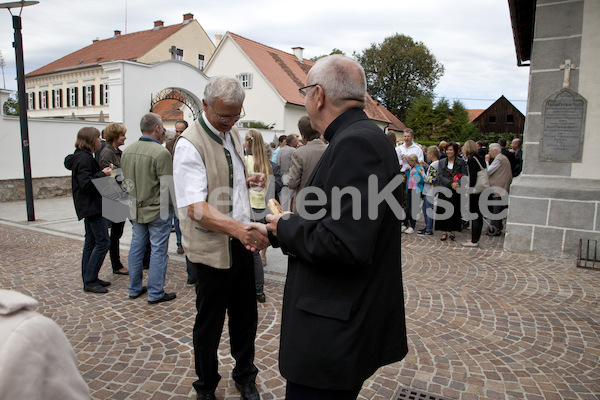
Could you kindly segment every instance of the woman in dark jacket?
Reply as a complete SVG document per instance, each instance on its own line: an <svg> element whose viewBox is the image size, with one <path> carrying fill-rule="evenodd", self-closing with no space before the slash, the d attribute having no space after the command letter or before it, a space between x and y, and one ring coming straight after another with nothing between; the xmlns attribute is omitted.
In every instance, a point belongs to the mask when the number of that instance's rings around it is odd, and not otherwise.
<svg viewBox="0 0 600 400"><path fill-rule="evenodd" d="M82 257L82 275L84 287L84 291L96 293L107 293L110 282L103 281L98 278L98 274L110 245L107 220L102 216L102 198L91 180L111 175L111 171L109 167L101 169L93 156L94 151L100 150L101 145L100 132L94 127L85 127L79 130L75 145L76 149L74 153L66 157L64 163L65 167L72 171L72 190L75 208L79 220L84 219L85 229L85 239Z"/></svg>
<svg viewBox="0 0 600 400"><path fill-rule="evenodd" d="M435 186L449 188L452 192L450 197L439 191L438 198L439 201L443 200L444 202L436 207L436 216L435 229L443 232L441 239L443 241L447 240L449 231L451 240L455 240L455 231L460 231L462 227L460 203L460 196L456 190L460 187L460 178L467 175L466 163L459 156L458 144L454 142L447 143L446 154L447 157L440 159L438 166L438 174ZM441 215L451 213L450 215Z"/></svg>
<svg viewBox="0 0 600 400"><path fill-rule="evenodd" d="M470 188L474 188L477 181L477 173L486 165L485 160L478 152L476 143L472 140L468 140L464 145L462 150L464 157L467 161L467 168ZM476 216L472 221L471 226L471 241L463 243L463 246L468 247L477 247L479 239L480 239L483 225L483 217L479 206L480 194L470 193L469 196L469 213L475 214L469 218Z"/></svg>

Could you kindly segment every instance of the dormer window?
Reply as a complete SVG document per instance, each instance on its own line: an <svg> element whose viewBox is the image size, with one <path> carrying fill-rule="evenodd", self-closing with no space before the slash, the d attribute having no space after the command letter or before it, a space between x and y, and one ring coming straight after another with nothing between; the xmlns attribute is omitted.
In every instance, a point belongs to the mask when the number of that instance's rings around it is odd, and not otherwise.
<svg viewBox="0 0 600 400"><path fill-rule="evenodd" d="M236 77L241 83L243 88L248 89L252 88L252 74L250 73L241 73L236 76Z"/></svg>

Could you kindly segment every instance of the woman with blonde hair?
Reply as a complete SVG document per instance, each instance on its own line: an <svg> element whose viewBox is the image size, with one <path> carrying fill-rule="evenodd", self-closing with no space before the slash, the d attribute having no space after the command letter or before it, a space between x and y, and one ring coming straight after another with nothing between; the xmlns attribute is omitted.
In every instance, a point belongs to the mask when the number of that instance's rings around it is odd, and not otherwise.
<svg viewBox="0 0 600 400"><path fill-rule="evenodd" d="M246 134L244 142L244 147L246 150L246 162L248 174L263 173L267 178L265 188L261 190L257 187L252 187L249 191L250 202L253 214L252 218L254 222L264 222L267 200L274 196L269 196L269 193L273 191L270 184L272 180L273 170L265 150L264 140L261 133L255 129L250 129ZM266 297L264 293L264 277L263 262L259 253L253 253L254 260L256 291L257 300L262 303L266 302Z"/></svg>

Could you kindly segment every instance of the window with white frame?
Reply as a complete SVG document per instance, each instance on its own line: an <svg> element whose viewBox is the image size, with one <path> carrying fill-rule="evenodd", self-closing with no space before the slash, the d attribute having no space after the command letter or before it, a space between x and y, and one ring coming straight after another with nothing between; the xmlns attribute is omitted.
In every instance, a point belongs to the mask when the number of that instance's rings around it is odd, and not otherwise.
<svg viewBox="0 0 600 400"><path fill-rule="evenodd" d="M27 107L30 111L31 110L35 109L35 92L30 92L28 93L27 94L27 101L28 99Z"/></svg>
<svg viewBox="0 0 600 400"><path fill-rule="evenodd" d="M76 87L71 87L66 91L68 91L67 96L68 103L67 106L70 107L77 107L78 105L78 88Z"/></svg>
<svg viewBox="0 0 600 400"><path fill-rule="evenodd" d="M109 89L108 84L101 84L100 87L100 104L103 105L108 105L109 103Z"/></svg>
<svg viewBox="0 0 600 400"><path fill-rule="evenodd" d="M53 93L53 108L61 108L62 106L62 89L56 89L52 91Z"/></svg>
<svg viewBox="0 0 600 400"><path fill-rule="evenodd" d="M241 73L236 76L237 78L241 83L243 88L249 89L252 88L252 74L250 73Z"/></svg>
<svg viewBox="0 0 600 400"><path fill-rule="evenodd" d="M91 106L95 104L95 95L94 85L87 85L85 86L84 87L84 106Z"/></svg>
<svg viewBox="0 0 600 400"><path fill-rule="evenodd" d="M41 91L40 94L39 103L40 101L40 109L47 109L48 107L48 91Z"/></svg>
<svg viewBox="0 0 600 400"><path fill-rule="evenodd" d="M198 54L198 69L204 70L205 58L204 54Z"/></svg>

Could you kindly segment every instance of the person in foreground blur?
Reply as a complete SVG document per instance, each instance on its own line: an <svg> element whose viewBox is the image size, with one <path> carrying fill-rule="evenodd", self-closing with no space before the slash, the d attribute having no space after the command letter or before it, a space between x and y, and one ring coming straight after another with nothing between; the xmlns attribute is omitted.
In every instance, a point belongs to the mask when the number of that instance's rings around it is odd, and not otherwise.
<svg viewBox="0 0 600 400"><path fill-rule="evenodd" d="M104 130L106 145L100 154L100 168L110 167L112 169L117 169L121 168L121 159L122 151L118 148L125 144L127 128L121 124L115 123L110 123ZM109 221L110 231L110 247L109 252L113 273L114 274L128 275L128 271L123 265L120 258L120 242L126 221L118 222Z"/></svg>
<svg viewBox="0 0 600 400"><path fill-rule="evenodd" d="M267 215L268 226L263 230L288 256L288 271L284 294L279 365L282 376L287 379L286 399L356 399L365 380L381 366L403 359L407 352L407 346L401 266L400 235L400 167L398 159L386 136L365 114L366 81L363 68L352 59L340 54L321 58L309 72L306 86L300 89L305 96L305 104L312 126L329 141L329 145L306 185L306 198L298 197L298 213L281 216ZM378 194L390 183L391 190L384 201L376 202L373 218L369 218L368 179L374 180ZM360 194L360 201L353 202L352 196L342 196L336 207L329 201L317 201L316 189L329 200L339 188L355 188Z"/></svg>
<svg viewBox="0 0 600 400"><path fill-rule="evenodd" d="M248 191L249 186L265 186L266 177L262 173L247 178L242 145L235 124L242 116L245 93L239 81L233 77L217 76L210 79L205 88L203 103L203 114L185 131L176 144L174 159L174 178L177 201L180 209L183 248L196 278L196 306L197 312L193 333L195 368L198 379L192 384L200 400L214 400L217 386L221 378L218 372L218 351L226 313L228 317L231 353L237 363L231 375L243 400L256 400L260 398L255 382L258 370L254 363L255 351L255 340L258 318L253 257L252 252L268 247L269 241L256 231L246 229L251 220L251 208Z"/></svg>
<svg viewBox="0 0 600 400"><path fill-rule="evenodd" d="M84 291L95 293L107 293L111 283L99 279L98 275L107 252L110 246L110 240L108 232L108 222L102 215L102 198L92 181L96 179L112 175L109 167L101 169L93 155L94 152L100 150L101 144L100 133L95 127L84 127L79 130L75 145L76 149L74 153L66 157L64 163L65 167L72 171L72 193L77 216L79 220L84 219L85 229L85 236L81 266Z"/></svg>
<svg viewBox="0 0 600 400"><path fill-rule="evenodd" d="M65 334L55 322L32 310L39 304L36 300L19 292L0 289L0 399L86 400L90 398L89 390L77 368L77 358Z"/></svg>

